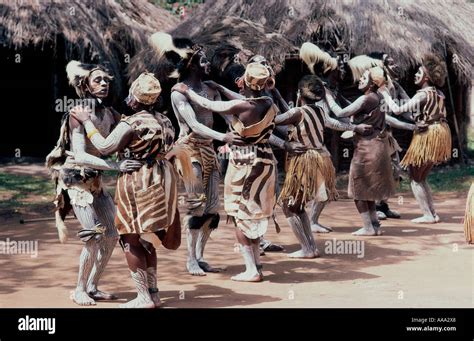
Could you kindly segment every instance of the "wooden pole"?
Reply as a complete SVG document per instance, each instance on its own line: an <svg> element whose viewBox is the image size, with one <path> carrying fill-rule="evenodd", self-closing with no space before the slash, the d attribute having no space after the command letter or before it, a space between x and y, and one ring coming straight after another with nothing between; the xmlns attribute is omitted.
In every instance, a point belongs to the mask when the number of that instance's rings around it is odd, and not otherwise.
<svg viewBox="0 0 474 341"><path fill-rule="evenodd" d="M449 71L448 72L447 78L448 90L450 98L451 107L453 115L454 124L457 137L457 139L459 150L459 156L463 165L465 165L465 161L463 155L462 144L462 140L461 142L462 137L459 131L459 128L455 109L454 105L454 101L450 82ZM444 48L446 64L448 65L447 60L447 55L446 40L444 43Z"/></svg>

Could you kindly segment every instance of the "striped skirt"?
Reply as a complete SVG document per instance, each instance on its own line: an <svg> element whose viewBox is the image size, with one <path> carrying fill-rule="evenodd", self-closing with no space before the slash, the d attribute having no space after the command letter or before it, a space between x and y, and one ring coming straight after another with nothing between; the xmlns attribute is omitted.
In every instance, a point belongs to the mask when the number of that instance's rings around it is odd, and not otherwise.
<svg viewBox="0 0 474 341"><path fill-rule="evenodd" d="M275 195L276 163L270 146L261 147L250 146L256 148L255 153L249 153L236 159L232 151L225 179L224 194L224 205L227 215L233 218L236 225L248 239L256 239L264 235L268 227L269 219L272 216L276 200Z"/></svg>
<svg viewBox="0 0 474 341"><path fill-rule="evenodd" d="M174 220L177 204L177 182L178 178L175 169L167 159L150 164L145 164L137 171L129 173L120 173L118 178L115 199L117 206L117 214L115 219L115 223L120 235L133 233L140 234L154 232L168 228Z"/></svg>

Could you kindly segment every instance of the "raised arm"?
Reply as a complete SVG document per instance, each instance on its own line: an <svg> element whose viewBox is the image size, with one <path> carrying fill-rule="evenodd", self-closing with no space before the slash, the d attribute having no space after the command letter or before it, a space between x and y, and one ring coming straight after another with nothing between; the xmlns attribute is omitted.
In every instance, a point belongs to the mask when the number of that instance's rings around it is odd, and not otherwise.
<svg viewBox="0 0 474 341"><path fill-rule="evenodd" d="M425 92L417 92L417 94L407 102L399 106L394 102L386 88L384 88L379 90L379 91L383 96L385 103L388 107L395 115L399 115L405 112L417 112L422 105L427 101L427 97Z"/></svg>
<svg viewBox="0 0 474 341"><path fill-rule="evenodd" d="M366 104L367 98L365 95L361 96L355 101L343 109L337 104L332 95L328 90L326 93L326 98L329 107L332 112L338 117L347 117L352 116L358 113L363 109Z"/></svg>
<svg viewBox="0 0 474 341"><path fill-rule="evenodd" d="M410 98L404 89L398 82L394 81L392 81L395 88L398 93L398 98L406 100L409 100Z"/></svg>
<svg viewBox="0 0 474 341"><path fill-rule="evenodd" d="M275 102L280 109L281 110L286 112L291 109L290 108L287 103L283 98L280 93L278 89L276 87L271 90L271 92L272 96Z"/></svg>

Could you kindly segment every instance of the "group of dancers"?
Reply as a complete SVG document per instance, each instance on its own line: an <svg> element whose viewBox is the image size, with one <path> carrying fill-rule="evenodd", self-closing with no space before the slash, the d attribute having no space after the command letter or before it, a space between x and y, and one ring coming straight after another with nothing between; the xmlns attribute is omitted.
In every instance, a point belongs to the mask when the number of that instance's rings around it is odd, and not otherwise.
<svg viewBox="0 0 474 341"><path fill-rule="evenodd" d="M61 242L66 242L68 233L63 220L72 208L82 227L78 234L84 244L80 257L78 281L71 299L79 305L95 305L96 301L117 299L114 295L97 289L99 282L118 240L123 249L138 297L120 306L126 308L153 308L161 305L157 283L157 247L161 245L173 251L180 246L182 225L187 233L187 269L190 274L200 276L222 270L210 265L203 255L210 233L219 226L219 194L220 164L212 142L219 141L226 144L229 158L224 183L224 211L235 227L235 233L245 265L245 271L232 277L236 281L261 282L264 276L260 258L263 240L271 219L275 220L275 206L279 204L302 249L287 255L293 258L315 258L319 256L313 232L327 233L333 230L319 223L319 217L326 204L337 199L336 172L324 140L324 128L351 132L355 145L350 168L348 191L360 214L363 226L352 234L359 236L374 236L382 234L375 204L385 205L388 198L394 194L399 147L392 135L390 126L414 131L412 142L400 166L409 169L413 193L424 214L413 223L439 223L426 178L433 165L449 160L451 153L451 139L441 87L447 74L445 63L435 55L426 55L415 77L415 84L421 88L414 97L399 106L400 93L406 94L391 75L391 65L384 60L363 68L360 63L353 68L359 72L358 85L361 95L351 104L341 107L336 95L330 91L324 78L339 67L337 60L311 43L304 43L300 50L301 58L311 72L299 81L296 106L290 109L275 87L275 72L263 56L253 56L246 65L244 73L235 80L239 93L207 79L211 67L203 48L186 39L175 38L161 31L151 36L158 58L173 66L167 76L177 80L170 93L171 106L179 125L179 134L176 140L174 127L168 117L154 110L163 93L162 85L154 74L145 71L131 84L126 103L133 113L127 117L106 104L113 78L104 66L72 61L66 67L67 76L82 102L67 113L62 122L58 143L45 160L56 186L56 222ZM287 153L285 180L277 194L277 162L272 148L280 148ZM105 169L118 171L115 201L102 185L102 173ZM178 211L178 179L184 182L186 208L184 218ZM226 132L215 131L213 114L222 114L229 128ZM392 117L401 114L412 122L405 122ZM396 217L396 212L385 210L388 215ZM117 158L102 158L117 154ZM309 204L311 213L305 213Z"/></svg>

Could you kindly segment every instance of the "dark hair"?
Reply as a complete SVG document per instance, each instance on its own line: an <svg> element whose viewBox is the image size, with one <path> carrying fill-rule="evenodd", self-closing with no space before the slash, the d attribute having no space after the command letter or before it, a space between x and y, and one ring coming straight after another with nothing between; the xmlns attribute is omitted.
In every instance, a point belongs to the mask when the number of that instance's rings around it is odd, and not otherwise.
<svg viewBox="0 0 474 341"><path fill-rule="evenodd" d="M426 70L429 78L432 84L433 84L437 87L442 87L444 84L447 77L447 67L445 62L439 57L431 53L424 55L423 62L423 66Z"/></svg>
<svg viewBox="0 0 474 341"><path fill-rule="evenodd" d="M371 52L367 54L367 56L375 59L383 60L383 56L387 53L379 51L373 51L375 52Z"/></svg>
<svg viewBox="0 0 474 341"><path fill-rule="evenodd" d="M324 85L321 79L315 75L306 75L299 81L298 86L299 91L300 89L301 96L307 100L312 101L316 100L325 96L325 90Z"/></svg>

